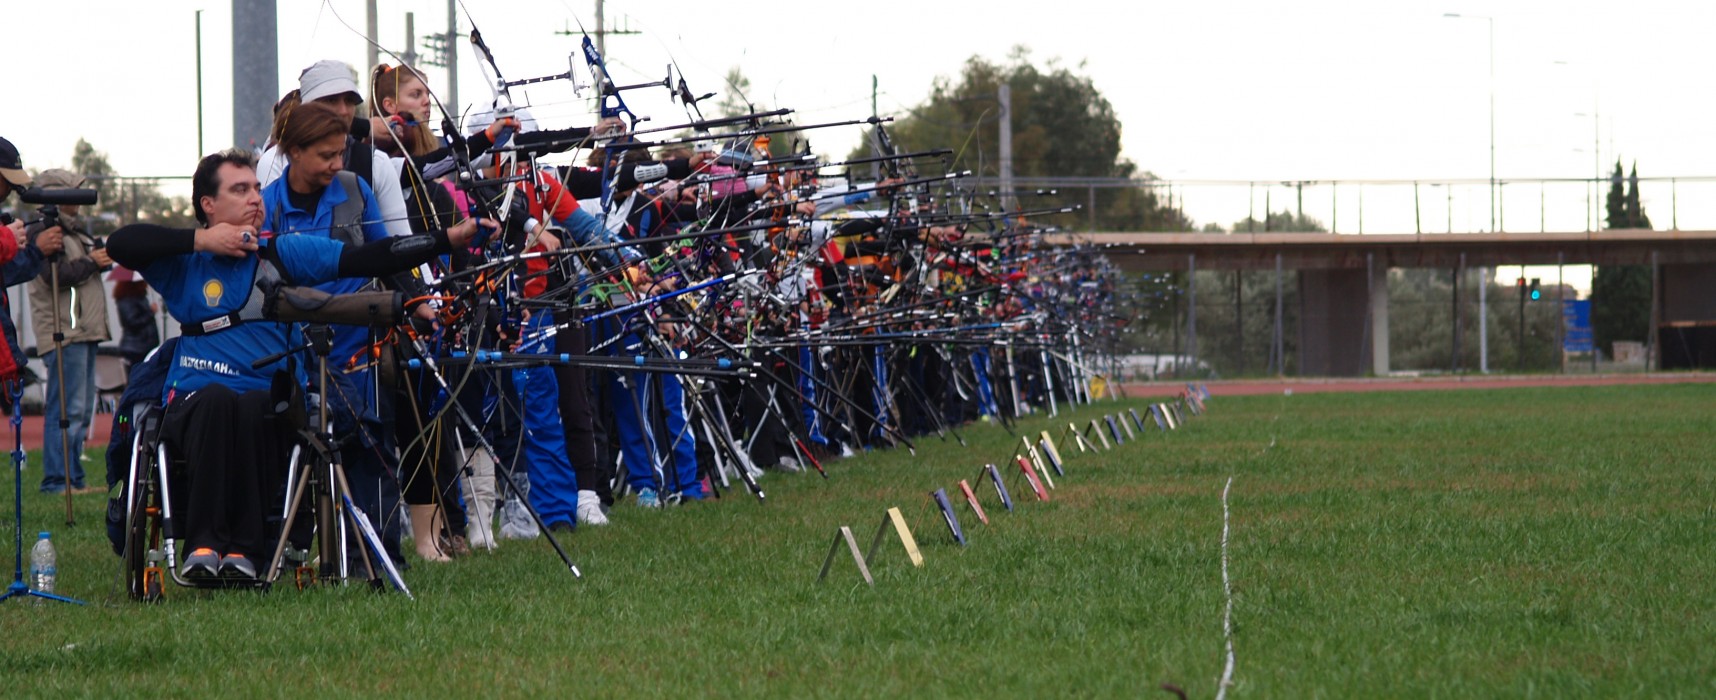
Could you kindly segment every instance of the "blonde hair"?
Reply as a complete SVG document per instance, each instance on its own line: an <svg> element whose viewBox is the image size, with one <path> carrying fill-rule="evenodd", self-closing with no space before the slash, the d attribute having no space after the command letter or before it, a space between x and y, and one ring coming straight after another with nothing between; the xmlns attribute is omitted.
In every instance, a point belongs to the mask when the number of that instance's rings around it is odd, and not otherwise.
<svg viewBox="0 0 1716 700"><path fill-rule="evenodd" d="M384 98L397 100L401 87L414 79L428 89L428 83L424 75L415 68L403 64L395 66L384 63L376 66L371 70L369 108L371 117L390 117L394 115L386 113L382 105ZM397 127L389 125L390 130L395 133L398 144L397 148L415 157L437 150L440 145L431 127L424 121L415 126Z"/></svg>

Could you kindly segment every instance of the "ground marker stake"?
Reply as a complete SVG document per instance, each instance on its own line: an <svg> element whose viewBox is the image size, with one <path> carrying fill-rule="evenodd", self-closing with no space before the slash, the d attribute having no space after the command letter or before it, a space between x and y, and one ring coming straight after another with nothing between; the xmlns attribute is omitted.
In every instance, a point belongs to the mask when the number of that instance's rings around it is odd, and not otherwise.
<svg viewBox="0 0 1716 700"><path fill-rule="evenodd" d="M920 568L924 566L924 561L913 536L901 512L898 507L889 507L886 512L865 558L873 562L890 524L893 526L913 565Z"/></svg>
<svg viewBox="0 0 1716 700"><path fill-rule="evenodd" d="M955 540L962 546L966 546L967 542L952 505L947 496L945 490L939 488L928 494L934 504L942 516Z"/></svg>
<svg viewBox="0 0 1716 700"><path fill-rule="evenodd" d="M969 484L967 480L960 480L958 484L967 503L974 513L983 524L988 525L989 521L975 493Z"/></svg>
<svg viewBox="0 0 1716 700"><path fill-rule="evenodd" d="M817 579L819 583L825 579L839 550L842 541L844 541L854 561L866 584L873 586L873 579L869 571L865 558L860 552L854 535L849 526L842 525L835 534L830 548Z"/></svg>

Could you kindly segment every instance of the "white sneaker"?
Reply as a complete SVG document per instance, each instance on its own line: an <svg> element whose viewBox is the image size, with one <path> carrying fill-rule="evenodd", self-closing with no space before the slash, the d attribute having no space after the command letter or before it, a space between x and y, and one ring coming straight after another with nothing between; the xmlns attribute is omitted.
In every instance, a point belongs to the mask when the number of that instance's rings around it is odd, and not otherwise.
<svg viewBox="0 0 1716 700"><path fill-rule="evenodd" d="M841 456L843 458L856 456L856 453L850 445L842 444L841 451Z"/></svg>
<svg viewBox="0 0 1716 700"><path fill-rule="evenodd" d="M604 526L610 523L602 509L599 497L593 490L579 490L575 511L576 519L580 523L596 526Z"/></svg>
<svg viewBox="0 0 1716 700"><path fill-rule="evenodd" d="M516 499L508 499L502 507L501 518L502 523L499 534L499 539L534 539L540 536L540 531L525 509L524 505Z"/></svg>
<svg viewBox="0 0 1716 700"><path fill-rule="evenodd" d="M781 471L791 473L803 472L803 468L795 457L787 456L780 456L778 459L778 466Z"/></svg>

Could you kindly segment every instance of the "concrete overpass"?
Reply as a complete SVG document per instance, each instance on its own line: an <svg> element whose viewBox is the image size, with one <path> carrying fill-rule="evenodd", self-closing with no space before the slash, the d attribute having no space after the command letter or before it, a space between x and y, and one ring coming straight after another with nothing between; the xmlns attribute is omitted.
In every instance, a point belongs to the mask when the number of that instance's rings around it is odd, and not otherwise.
<svg viewBox="0 0 1716 700"><path fill-rule="evenodd" d="M1088 244L1104 247L1113 261L1130 271L1209 270L1298 270L1301 374L1351 376L1389 372L1387 270L1391 268L1446 268L1458 273L1475 266L1572 264L1650 265L1654 274L1650 340L1654 366L1660 367L1664 357L1658 337L1662 329L1673 329L1677 345L1670 353L1671 366L1716 366L1716 230L1615 230L1598 232L1441 234L1215 233L1190 232L1059 234L1047 237L1048 244Z"/></svg>

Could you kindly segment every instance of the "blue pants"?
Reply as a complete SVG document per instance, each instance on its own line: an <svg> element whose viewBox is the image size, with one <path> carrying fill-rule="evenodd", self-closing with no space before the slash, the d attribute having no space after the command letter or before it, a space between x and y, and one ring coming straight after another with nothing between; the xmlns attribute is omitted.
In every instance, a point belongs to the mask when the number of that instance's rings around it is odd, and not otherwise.
<svg viewBox="0 0 1716 700"><path fill-rule="evenodd" d="M536 509L544 524L550 526L560 522L575 524L575 512L579 491L575 474L569 458L564 428L559 416L559 387L552 367L543 365L513 370L512 378L519 397L519 412L525 434L519 456L523 457L530 484L528 495L531 506ZM551 314L536 314L527 322L527 333L554 325ZM520 350L526 352L544 352L534 345Z"/></svg>
<svg viewBox="0 0 1716 700"><path fill-rule="evenodd" d="M69 487L82 488L86 485L80 459L90 423L90 414L94 399L94 374L97 343L67 343L62 350L52 350L42 354L47 373L44 415L43 476L40 486L41 492L58 493ZM60 422L60 358L55 356L62 352L63 356L65 415L69 423L65 436L69 454L63 452Z"/></svg>
<svg viewBox="0 0 1716 700"><path fill-rule="evenodd" d="M999 411L989 374L989 368L991 359L988 348L981 348L972 351L971 360L974 372L975 383L979 393L979 410L982 415L998 417Z"/></svg>
<svg viewBox="0 0 1716 700"><path fill-rule="evenodd" d="M705 496L697 473L696 448L684 404L683 388L677 378L669 375L634 372L615 373L613 389L615 417L629 482L634 489L646 488L679 493L685 498L700 499ZM657 453L668 456L659 485L654 460ZM658 413L665 414L665 427L650 419Z"/></svg>
<svg viewBox="0 0 1716 700"><path fill-rule="evenodd" d="M678 493L689 499L701 499L705 496L698 474L695 443L686 409L683 387L677 377L665 374L615 371L611 375L610 393L616 431L627 470L627 479L634 490L646 488L666 493ZM618 344L622 354L642 354L642 340L634 334L628 334ZM668 457L658 481L655 458L658 454ZM662 413L665 421L657 422L652 418Z"/></svg>

